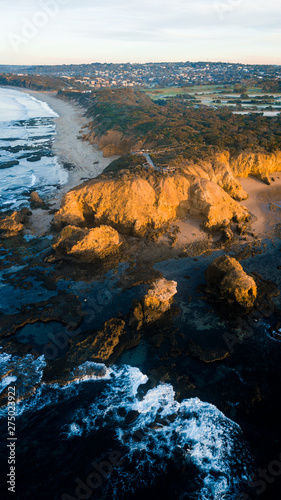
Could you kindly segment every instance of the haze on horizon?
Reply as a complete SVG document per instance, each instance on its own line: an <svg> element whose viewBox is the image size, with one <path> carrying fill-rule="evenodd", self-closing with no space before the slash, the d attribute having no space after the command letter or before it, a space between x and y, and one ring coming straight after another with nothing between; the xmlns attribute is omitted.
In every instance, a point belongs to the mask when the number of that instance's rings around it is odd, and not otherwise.
<svg viewBox="0 0 281 500"><path fill-rule="evenodd" d="M126 2L122 0L105 0L101 3L94 0L44 0L1 0L0 33L0 64L60 64L102 62L120 62L205 61L239 62L253 64L281 64L281 5L279 0L268 0L265 5L264 0L147 0Z"/></svg>

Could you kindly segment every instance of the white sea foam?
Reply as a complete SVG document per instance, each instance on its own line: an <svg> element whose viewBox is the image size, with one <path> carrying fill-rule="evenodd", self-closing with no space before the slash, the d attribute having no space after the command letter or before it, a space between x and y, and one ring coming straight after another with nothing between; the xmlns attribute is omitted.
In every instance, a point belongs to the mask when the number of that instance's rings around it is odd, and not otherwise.
<svg viewBox="0 0 281 500"><path fill-rule="evenodd" d="M53 111L47 103L43 102L28 94L12 89L4 89L0 87L0 122L19 121L40 117L58 117L58 114Z"/></svg>
<svg viewBox="0 0 281 500"><path fill-rule="evenodd" d="M28 202L30 189L36 190L43 198L51 194L68 181L69 173L61 164L56 156L51 156L51 146L56 130L53 118L58 116L46 103L18 90L0 88L0 161L1 165L0 172L0 207L15 209L20 208L23 204ZM32 155L39 153L37 159L33 157L31 162Z"/></svg>
<svg viewBox="0 0 281 500"><path fill-rule="evenodd" d="M28 410L34 412L55 403L78 397L85 384L90 384L91 400L83 401L83 405L62 416L66 422L61 428L62 435L67 439L87 437L92 433L107 427L115 429L117 439L127 448L126 459L128 464L137 462L138 466L129 475L124 468L118 476L118 481L122 481L131 494L138 484L147 482L146 470L149 466L151 483L161 473L165 473L168 461L180 460L183 465L193 464L196 468L201 482L200 490L196 494L196 498L202 500L219 500L223 498L231 499L239 490L239 482L247 482L249 461L239 426L224 415L213 405L194 398L178 402L175 398L175 393L171 384L161 384L147 391L142 390L140 395L139 390L149 379L137 367L125 366L113 366L109 368L100 363L87 362L72 371L63 385L55 384L49 385L41 383L45 362L43 357L35 360L30 354L21 359L5 354L0 354L0 372L3 376L2 385L6 387L9 377L14 377L17 388L23 385L21 393L29 396L17 404L19 415ZM101 387L98 392L92 390ZM126 420L132 414L131 420Z"/></svg>
<svg viewBox="0 0 281 500"><path fill-rule="evenodd" d="M16 388L16 400L18 402L18 408L20 411L16 414L21 414L25 404L20 402L34 393L42 380L43 374L43 370L46 365L46 363L43 355L36 360L30 353L22 358L1 352L0 357L0 394L4 391L8 385L13 384ZM7 411L7 407L0 408L0 418L4 417Z"/></svg>

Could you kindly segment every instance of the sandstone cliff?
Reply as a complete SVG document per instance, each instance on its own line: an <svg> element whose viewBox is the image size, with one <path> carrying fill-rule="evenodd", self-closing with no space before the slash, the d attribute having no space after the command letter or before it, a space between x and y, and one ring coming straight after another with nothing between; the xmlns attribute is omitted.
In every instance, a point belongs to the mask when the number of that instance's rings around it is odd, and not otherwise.
<svg viewBox="0 0 281 500"><path fill-rule="evenodd" d="M68 225L73 225L81 227L104 224L110 225L122 233L143 234L148 227L157 229L177 218L186 217L191 214L202 218L204 226L210 230L217 229L233 220L237 222L244 221L248 215L247 210L235 201L217 184L207 178L197 177L189 173L176 173L172 175L147 175L144 170L137 174L133 172L113 178L91 180L72 190L63 197L61 209L55 216L54 225L58 228Z"/></svg>
<svg viewBox="0 0 281 500"><path fill-rule="evenodd" d="M247 177L250 175L254 176L270 185L270 180L269 175L274 172L281 171L281 153L280 151L272 153L248 153L244 152L239 155L235 157L230 157L229 153L226 153L223 155L224 159L229 165L235 176L242 177Z"/></svg>
<svg viewBox="0 0 281 500"><path fill-rule="evenodd" d="M138 141L133 137L129 137L125 135L121 132L117 130L110 130L101 136L97 136L94 129L90 132L82 135L82 139L88 141L92 144L97 144L99 148L103 151L103 156L108 157L118 155L123 155L129 153L133 150L137 150L141 149L143 145L143 141Z"/></svg>

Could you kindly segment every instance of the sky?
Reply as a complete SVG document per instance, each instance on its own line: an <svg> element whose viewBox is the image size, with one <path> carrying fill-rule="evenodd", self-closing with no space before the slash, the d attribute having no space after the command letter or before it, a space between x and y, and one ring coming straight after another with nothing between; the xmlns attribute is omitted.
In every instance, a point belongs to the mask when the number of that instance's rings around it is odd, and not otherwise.
<svg viewBox="0 0 281 500"><path fill-rule="evenodd" d="M213 61L236 62L256 64L281 64L281 4L280 0L153 0L98 0L0 0L0 64L70 64L98 62L134 62L138 63L170 61Z"/></svg>

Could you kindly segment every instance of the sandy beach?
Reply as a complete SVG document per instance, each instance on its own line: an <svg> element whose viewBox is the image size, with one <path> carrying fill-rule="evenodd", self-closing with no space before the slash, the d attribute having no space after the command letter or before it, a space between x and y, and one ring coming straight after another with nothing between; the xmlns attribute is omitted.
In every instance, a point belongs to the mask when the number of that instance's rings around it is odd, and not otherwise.
<svg viewBox="0 0 281 500"><path fill-rule="evenodd" d="M44 101L60 116L55 119L56 125L56 134L53 147L54 153L59 157L62 162L68 163L76 167L69 171L69 178L67 183L62 188L61 193L63 193L87 179L95 177L101 173L116 157L104 158L102 153L97 146L93 145L78 138L83 132L82 127L87 127L90 120L84 116L85 110L80 106L74 103L68 103L56 97L56 92L40 92L27 89L16 89L29 94L40 100Z"/></svg>
<svg viewBox="0 0 281 500"><path fill-rule="evenodd" d="M74 103L68 103L56 97L56 92L41 92L15 87L15 89L29 94L39 100L46 102L60 117L54 119L56 124L56 134L53 145L53 150L62 163L69 164L73 166L68 172L68 179L67 183L63 185L57 194L49 201L53 209L61 207L60 206L63 195L71 189L84 181L97 176L118 156L104 158L102 153L97 146L91 144L78 138L83 132L82 127L87 127L89 120L84 115L85 110L80 106ZM53 217L42 209L33 210L33 214L30 220L30 232L37 235L42 235L49 229L49 225Z"/></svg>

